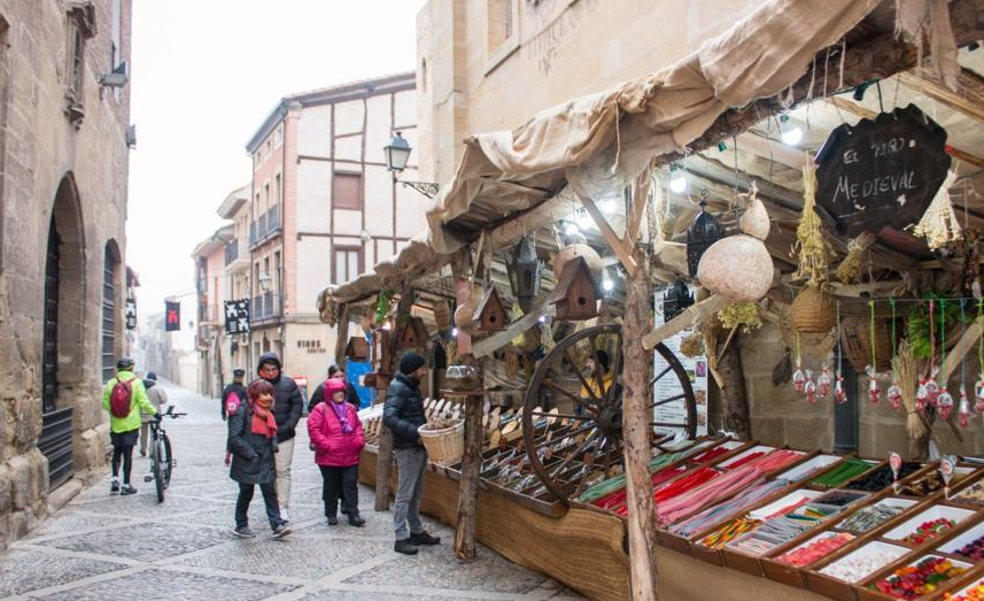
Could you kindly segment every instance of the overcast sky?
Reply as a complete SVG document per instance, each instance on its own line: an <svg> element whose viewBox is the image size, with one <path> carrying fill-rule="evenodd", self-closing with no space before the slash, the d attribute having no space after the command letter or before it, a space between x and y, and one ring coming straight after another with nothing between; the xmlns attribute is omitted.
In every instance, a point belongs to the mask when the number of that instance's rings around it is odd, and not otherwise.
<svg viewBox="0 0 984 601"><path fill-rule="evenodd" d="M131 152L126 262L140 274L141 288L137 291L139 320L162 310L165 296L193 291L193 247L222 224L216 210L229 191L250 182L251 171L244 145L283 95L413 69L416 61L416 16L427 0L134 0L131 121L137 126L137 148Z"/></svg>

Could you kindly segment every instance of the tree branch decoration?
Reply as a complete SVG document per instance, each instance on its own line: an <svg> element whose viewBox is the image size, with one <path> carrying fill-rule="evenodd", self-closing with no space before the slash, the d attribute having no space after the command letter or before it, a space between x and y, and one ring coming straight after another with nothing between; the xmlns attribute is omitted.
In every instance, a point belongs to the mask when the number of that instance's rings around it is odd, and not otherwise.
<svg viewBox="0 0 984 601"><path fill-rule="evenodd" d="M949 190L956 180L956 173L951 170L948 174L944 182L937 192L922 218L912 231L915 236L925 238L928 246L932 251L962 239L962 230L957 218L950 196Z"/></svg>
<svg viewBox="0 0 984 601"><path fill-rule="evenodd" d="M803 167L804 183L804 202L802 215L797 228L797 240L793 247L798 259L798 267L794 277L798 279L806 279L808 285L814 288L820 288L827 280L829 249L821 228L821 221L815 210L816 176L816 166L811 160Z"/></svg>

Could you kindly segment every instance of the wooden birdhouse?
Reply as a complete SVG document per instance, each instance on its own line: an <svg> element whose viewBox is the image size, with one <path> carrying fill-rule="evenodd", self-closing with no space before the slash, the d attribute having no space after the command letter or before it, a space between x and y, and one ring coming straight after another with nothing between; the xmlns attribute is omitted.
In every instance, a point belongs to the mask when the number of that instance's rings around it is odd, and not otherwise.
<svg viewBox="0 0 984 601"><path fill-rule="evenodd" d="M364 336L354 336L349 339L346 347L345 354L348 359L355 361L364 362L369 358L369 345Z"/></svg>
<svg viewBox="0 0 984 601"><path fill-rule="evenodd" d="M490 285L489 289L485 292L478 304L473 314L472 319L476 330L482 332L495 332L504 330L507 322L507 314L505 309L494 286Z"/></svg>
<svg viewBox="0 0 984 601"><path fill-rule="evenodd" d="M583 257L576 257L566 263L559 278L558 283L549 300L555 307L555 314L557 319L572 321L589 319L598 315L597 304L598 297L596 285L586 262Z"/></svg>
<svg viewBox="0 0 984 601"><path fill-rule="evenodd" d="M423 321L420 317L409 317L405 325L400 332L397 344L397 351L425 349L429 340L429 336Z"/></svg>

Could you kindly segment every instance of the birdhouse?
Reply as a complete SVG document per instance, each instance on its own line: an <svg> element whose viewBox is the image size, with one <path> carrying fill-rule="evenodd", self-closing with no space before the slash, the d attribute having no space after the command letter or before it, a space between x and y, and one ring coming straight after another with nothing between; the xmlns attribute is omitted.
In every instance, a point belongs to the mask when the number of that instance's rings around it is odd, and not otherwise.
<svg viewBox="0 0 984 601"><path fill-rule="evenodd" d="M664 322L668 322L680 314L687 308L694 304L694 298L687 285L682 278L677 277L674 282L667 290L664 296L663 303L663 308Z"/></svg>
<svg viewBox="0 0 984 601"><path fill-rule="evenodd" d="M475 325L475 329L481 332L495 332L505 330L507 319L507 314L494 285L490 285L488 290L484 294L474 312L472 320Z"/></svg>
<svg viewBox="0 0 984 601"><path fill-rule="evenodd" d="M518 251L508 266L509 277L512 291L524 311L528 311L533 304L536 297L540 294L543 264L537 257L536 250L531 237L521 239Z"/></svg>
<svg viewBox="0 0 984 601"><path fill-rule="evenodd" d="M369 357L369 345L364 336L352 336L346 345L345 354L348 359L361 362L366 361Z"/></svg>
<svg viewBox="0 0 984 601"><path fill-rule="evenodd" d="M688 229L686 242L688 271L691 277L696 277L701 257L707 249L725 235L724 229L716 218L705 209L707 203L702 199L699 204L701 209Z"/></svg>
<svg viewBox="0 0 984 601"><path fill-rule="evenodd" d="M576 257L565 264L557 285L549 300L555 307L555 314L557 319L574 321L590 319L597 315L597 288L586 262L583 257Z"/></svg>
<svg viewBox="0 0 984 601"><path fill-rule="evenodd" d="M423 321L420 317L409 317L405 325L401 331L397 343L397 351L425 349L426 348L429 336Z"/></svg>

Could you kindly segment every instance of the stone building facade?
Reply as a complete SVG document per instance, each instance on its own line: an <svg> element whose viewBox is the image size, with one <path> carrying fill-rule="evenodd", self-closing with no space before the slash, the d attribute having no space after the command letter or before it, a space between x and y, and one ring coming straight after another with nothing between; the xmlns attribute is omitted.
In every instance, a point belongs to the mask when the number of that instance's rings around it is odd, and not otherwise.
<svg viewBox="0 0 984 601"><path fill-rule="evenodd" d="M199 359L199 380L196 387L199 393L212 397L220 396L223 385L223 373L231 364L230 348L224 328L223 301L229 298L229 286L226 268L227 248L234 248L235 225L230 223L223 226L197 245L192 255L196 264L196 283L198 330L196 345Z"/></svg>
<svg viewBox="0 0 984 601"><path fill-rule="evenodd" d="M0 546L26 533L45 517L51 505L57 506L95 478L105 462L109 428L100 403L102 380L125 349L124 310L126 287L124 266L128 165L129 90L120 77L130 56L131 0L46 1L0 0L0 392ZM103 79L115 70L118 77Z"/></svg>

